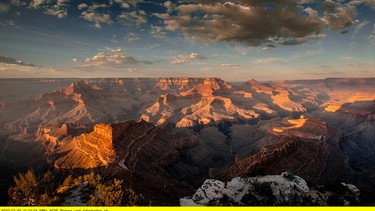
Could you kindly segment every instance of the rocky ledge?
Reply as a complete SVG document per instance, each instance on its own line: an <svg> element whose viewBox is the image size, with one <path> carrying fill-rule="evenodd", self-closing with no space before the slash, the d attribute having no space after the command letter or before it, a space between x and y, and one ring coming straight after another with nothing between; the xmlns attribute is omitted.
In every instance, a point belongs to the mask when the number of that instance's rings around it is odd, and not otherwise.
<svg viewBox="0 0 375 211"><path fill-rule="evenodd" d="M324 187L320 187L321 190L317 190L308 186L305 180L300 177L284 171L281 175L268 175L260 177L251 177L245 178L237 177L226 183L219 180L207 179L192 197L180 198L180 206L197 206L201 205L210 206L215 206L219 205L226 206L244 206L264 205L268 206L273 205L347 205L359 203L359 190L354 185L342 183L338 183L337 189L327 189Z"/></svg>

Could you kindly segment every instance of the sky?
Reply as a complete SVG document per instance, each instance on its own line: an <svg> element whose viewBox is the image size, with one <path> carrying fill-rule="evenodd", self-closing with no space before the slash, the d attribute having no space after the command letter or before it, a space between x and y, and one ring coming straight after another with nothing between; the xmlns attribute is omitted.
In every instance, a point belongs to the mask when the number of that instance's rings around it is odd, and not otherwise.
<svg viewBox="0 0 375 211"><path fill-rule="evenodd" d="M0 0L0 78L86 78L109 77L217 77L229 81L245 81L253 78L261 81L272 80L317 79L332 77L375 77L375 0L234 0L230 1L210 0L175 0L171 1L125 0L104 0L100 1L70 0Z"/></svg>

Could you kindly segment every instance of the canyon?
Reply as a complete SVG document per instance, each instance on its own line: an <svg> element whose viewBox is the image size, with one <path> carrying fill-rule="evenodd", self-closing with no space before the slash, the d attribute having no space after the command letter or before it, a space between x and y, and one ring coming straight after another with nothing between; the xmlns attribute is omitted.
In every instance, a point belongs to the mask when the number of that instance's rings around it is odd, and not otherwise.
<svg viewBox="0 0 375 211"><path fill-rule="evenodd" d="M98 172L107 177L122 178L130 188L151 200L156 205L178 205L180 198L190 195L209 178L227 182L237 177L246 177L261 174L280 174L287 171L300 176L308 181L323 183L335 180L355 184L361 191L364 201L373 202L375 197L371 192L375 186L375 168L375 78L334 78L318 80L306 80L259 82L253 79L243 83L230 83L218 78L99 78L95 79L70 79L51 81L36 89L35 79L15 79L18 89L6 89L11 86L5 79L0 80L3 94L0 99L0 155L1 179L10 183L12 176L31 167L35 169L49 168L64 174ZM28 88L33 90L26 94Z"/></svg>

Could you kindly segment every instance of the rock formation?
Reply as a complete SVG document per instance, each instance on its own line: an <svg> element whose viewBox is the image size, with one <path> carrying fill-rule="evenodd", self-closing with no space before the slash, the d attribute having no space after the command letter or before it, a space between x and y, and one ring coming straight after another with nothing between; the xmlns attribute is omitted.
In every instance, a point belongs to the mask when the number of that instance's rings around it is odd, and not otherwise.
<svg viewBox="0 0 375 211"><path fill-rule="evenodd" d="M260 177L250 177L244 178L236 177L226 183L219 180L207 179L198 189L192 197L180 198L180 205L185 206L215 206L219 205L224 206L249 206L260 205L265 206L280 205L284 206L289 205L313 205L317 206L328 205L343 205L358 204L360 191L354 185L342 183L337 185L343 189L339 194L331 190L324 190L321 192L314 189L310 189L305 180L300 177L284 171L281 175L268 175Z"/></svg>
<svg viewBox="0 0 375 211"><path fill-rule="evenodd" d="M333 178L353 183L362 189L375 187L370 181L375 177L374 161L375 115L375 87L374 78L362 79L337 79L261 82L251 80L239 85L230 84L218 78L109 78L71 81L67 79L46 84L30 92L33 96L23 93L7 98L8 94L0 97L0 165L9 166L19 171L32 166L46 167L46 163L61 171L97 171L119 176L129 181L129 185L162 204L166 201L151 194L162 190L163 196L174 191L181 195L184 189L190 191L191 185L198 187L210 175L218 179L229 180L236 176L251 175L260 170L268 174L279 174L285 170L300 175L310 181L324 182ZM35 86L35 79L11 79L15 84L24 84L12 92L23 91ZM11 87L5 79L0 81L1 88ZM152 184L152 188L146 188L141 184ZM57 89L52 89L55 82ZM60 87L70 82L68 86Z"/></svg>
<svg viewBox="0 0 375 211"><path fill-rule="evenodd" d="M280 174L281 172L288 171L302 176L310 181L322 181L331 172L341 172L341 175L329 175L342 180L350 180L349 169L341 166L345 162L346 158L342 153L334 151L338 148L338 139L340 138L334 130L330 129L324 121L314 118L291 120L287 123L293 122L292 126L272 128L269 129L267 137L268 142L274 143L262 147L259 152L251 156L237 155L233 165L225 169L220 169L214 168L210 169L210 177L226 180L237 176L250 175L260 173L273 174ZM335 158L334 162L330 158L333 154Z"/></svg>

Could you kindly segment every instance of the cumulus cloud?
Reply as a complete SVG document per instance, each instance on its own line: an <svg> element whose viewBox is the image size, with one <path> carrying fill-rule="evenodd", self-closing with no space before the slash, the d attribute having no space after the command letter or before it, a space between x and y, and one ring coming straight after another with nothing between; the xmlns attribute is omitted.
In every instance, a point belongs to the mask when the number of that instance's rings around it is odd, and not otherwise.
<svg viewBox="0 0 375 211"><path fill-rule="evenodd" d="M175 7L175 3L174 5L171 1L167 1L162 4L166 7L168 12L170 12L174 10L176 6Z"/></svg>
<svg viewBox="0 0 375 211"><path fill-rule="evenodd" d="M175 59L169 62L172 64L175 64L190 63L197 60L203 60L207 59L207 57L196 53L192 53L188 55L180 55Z"/></svg>
<svg viewBox="0 0 375 211"><path fill-rule="evenodd" d="M333 30L338 30L352 25L357 22L354 18L356 11L356 7L353 3L341 1L325 0L319 5L322 8L313 8L309 7L309 3L315 3L315 1L305 0L279 0L259 1L235 0L227 2L220 0L208 0L204 1L192 0L181 4L175 8L173 14L171 4L164 5L168 12L164 14L155 13L155 16L164 20L165 28L171 31L181 31L187 39L198 40L208 43L224 41L241 43L250 46L285 45L295 45L307 42L311 40L324 38L326 35L321 33L325 27ZM363 2L372 3L372 0L364 0Z"/></svg>
<svg viewBox="0 0 375 211"><path fill-rule="evenodd" d="M100 52L90 58L86 58L83 62L82 67L120 67L136 65L140 63L139 61L138 61L133 57L125 54L122 49L115 49L108 52Z"/></svg>
<svg viewBox="0 0 375 211"><path fill-rule="evenodd" d="M57 18L62 18L67 16L67 9L69 6L68 4L70 0L57 0L56 4L53 5L46 9L45 14L53 15L59 17Z"/></svg>
<svg viewBox="0 0 375 211"><path fill-rule="evenodd" d="M88 7L89 6L85 3L82 3L80 4L76 7L80 10L81 10Z"/></svg>
<svg viewBox="0 0 375 211"><path fill-rule="evenodd" d="M134 7L136 7L137 4L141 2L143 2L143 0L114 0L114 2L120 4L122 8L130 8L130 5Z"/></svg>
<svg viewBox="0 0 375 211"><path fill-rule="evenodd" d="M141 10L137 10L137 11L128 12L124 12L119 15L117 19L118 19L119 23L120 23L127 26L132 26L134 25L139 26L142 24L147 23L147 19L146 16L145 11Z"/></svg>
<svg viewBox="0 0 375 211"><path fill-rule="evenodd" d="M70 0L32 0L29 5L30 8L39 9L37 8L42 8L44 9L44 13L46 14L55 16L59 18L62 18L67 16L67 11L69 7L69 4ZM20 6L23 4L16 0L12 0L11 3L15 5Z"/></svg>
<svg viewBox="0 0 375 211"><path fill-rule="evenodd" d="M95 24L94 26L97 28L101 28L101 23L104 23L111 24L112 22L111 16L108 14L94 13L96 12L83 11L81 15L82 18L91 22L94 22Z"/></svg>
<svg viewBox="0 0 375 211"><path fill-rule="evenodd" d="M341 4L340 2L336 2L332 0L325 0L324 3L323 10L325 15L323 18L323 20L330 29L336 30L351 26L352 25L357 21L353 20L354 17L356 12L356 6L351 4Z"/></svg>
<svg viewBox="0 0 375 211"><path fill-rule="evenodd" d="M101 28L101 24L104 23L108 24L112 24L113 22L111 17L110 14L99 12L98 10L102 8L106 8L109 6L106 4L101 4L93 3L93 4L89 6L86 4L82 4L78 5L78 9L83 10L81 14L81 17L85 20L96 23L93 25L97 28Z"/></svg>
<svg viewBox="0 0 375 211"><path fill-rule="evenodd" d="M181 30L185 36L191 39L201 40L207 43L214 41L229 41L238 42L252 46L257 46L265 44L280 43L286 39L301 39L319 33L322 29L322 21L312 9L307 10L304 16L298 15L304 11L298 7L297 2L292 0L278 1L274 0L270 2L276 5L274 8L266 8L261 1L241 1L227 2L223 3L219 0L204 4L189 4L181 5L176 8L178 12L178 16L172 16L168 19L163 20L167 29L172 31Z"/></svg>
<svg viewBox="0 0 375 211"><path fill-rule="evenodd" d="M35 8L37 8L46 3L46 0L33 0L31 1L29 6Z"/></svg>

